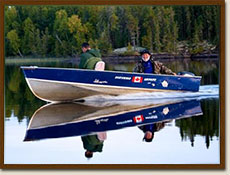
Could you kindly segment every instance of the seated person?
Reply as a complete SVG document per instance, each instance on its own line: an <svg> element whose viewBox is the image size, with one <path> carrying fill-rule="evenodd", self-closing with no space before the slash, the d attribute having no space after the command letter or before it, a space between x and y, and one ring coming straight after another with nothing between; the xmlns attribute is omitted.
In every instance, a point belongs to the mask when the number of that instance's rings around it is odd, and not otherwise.
<svg viewBox="0 0 230 175"><path fill-rule="evenodd" d="M96 152L102 152L102 151L104 140L106 140L107 136L106 132L99 132L99 133L92 135L83 136L81 137L83 144L84 149L86 150L85 153L85 157L90 158L94 157L93 156L93 153Z"/></svg>
<svg viewBox="0 0 230 175"><path fill-rule="evenodd" d="M91 49L90 45L87 43L83 43L82 46L82 52L83 52L80 56L80 63L78 67L81 69L91 69L100 70L104 70L105 66L105 63L102 61L101 56L101 55L98 49Z"/></svg>
<svg viewBox="0 0 230 175"><path fill-rule="evenodd" d="M164 128L166 122L159 122L157 123L149 124L141 126L139 126L139 130L140 129L144 132L144 136L143 141L148 142L152 142L152 141L154 137L154 133L162 129L163 128Z"/></svg>
<svg viewBox="0 0 230 175"><path fill-rule="evenodd" d="M134 69L134 72L145 73L162 74L177 75L172 70L163 65L164 64L158 61L154 61L154 59L151 55L151 53L147 50L142 50L144 51L140 52L141 56L141 60L137 63Z"/></svg>

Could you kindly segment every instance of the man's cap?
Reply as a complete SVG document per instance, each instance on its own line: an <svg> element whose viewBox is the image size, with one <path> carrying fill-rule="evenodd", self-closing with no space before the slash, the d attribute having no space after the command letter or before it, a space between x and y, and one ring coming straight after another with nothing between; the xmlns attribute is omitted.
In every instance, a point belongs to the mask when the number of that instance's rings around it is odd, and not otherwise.
<svg viewBox="0 0 230 175"><path fill-rule="evenodd" d="M150 55L152 54L148 51L150 50L144 49L146 50L143 50L139 53L142 55L146 53Z"/></svg>
<svg viewBox="0 0 230 175"><path fill-rule="evenodd" d="M82 42L82 47L86 48L90 46L89 43L85 42L83 44Z"/></svg>

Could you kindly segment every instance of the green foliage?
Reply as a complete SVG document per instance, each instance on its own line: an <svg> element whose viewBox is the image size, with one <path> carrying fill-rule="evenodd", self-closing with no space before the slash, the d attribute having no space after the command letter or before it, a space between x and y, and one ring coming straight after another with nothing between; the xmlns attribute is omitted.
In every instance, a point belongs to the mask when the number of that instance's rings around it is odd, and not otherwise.
<svg viewBox="0 0 230 175"><path fill-rule="evenodd" d="M112 43L111 45L109 37L107 33L109 32L105 31L103 32L102 32L98 42L98 46L102 54L106 54L112 52Z"/></svg>
<svg viewBox="0 0 230 175"><path fill-rule="evenodd" d="M205 40L219 48L219 26L220 28L219 16L220 8L217 6L5 6L5 14L6 56L21 55L35 57L33 56L45 57L49 56L56 57L62 57L73 56L81 52L81 47L82 42L90 42L92 47L96 47L106 54L110 53L113 49L125 47L130 43L134 48L139 47L147 48L153 52L160 53L158 52L178 53L177 46L180 41L186 41L190 43L189 50L195 53L202 51L201 47L194 47Z"/></svg>
<svg viewBox="0 0 230 175"><path fill-rule="evenodd" d="M150 31L146 33L148 34L146 36L145 34L142 38L142 45L146 47L144 48L146 48L152 51L151 47L152 45L152 43L150 39L148 38L152 37L149 35L151 35Z"/></svg>
<svg viewBox="0 0 230 175"><path fill-rule="evenodd" d="M131 52L129 51L132 51L132 45L129 43L128 42L127 51Z"/></svg>
<svg viewBox="0 0 230 175"><path fill-rule="evenodd" d="M49 34L48 28L46 26L45 32L42 32L41 41L41 54L44 58L45 57L47 52L48 52L50 39L51 37Z"/></svg>
<svg viewBox="0 0 230 175"><path fill-rule="evenodd" d="M59 35L63 40L66 36L65 34L68 32L68 18L67 14L65 10L60 10L55 13L56 15L56 17L54 23L54 32Z"/></svg>
<svg viewBox="0 0 230 175"><path fill-rule="evenodd" d="M28 17L23 23L23 28L24 34L22 42L22 51L25 55L29 55L30 54L34 51L31 50L31 48L35 49L35 27L31 19Z"/></svg>
<svg viewBox="0 0 230 175"><path fill-rule="evenodd" d="M81 50L81 44L87 40L85 38L88 31L86 27L83 24L82 26L81 20L77 15L73 15L69 18L68 19L68 28L71 34L73 34L73 38L74 36L76 43L75 41L76 45L76 49L80 54Z"/></svg>
<svg viewBox="0 0 230 175"><path fill-rule="evenodd" d="M131 7L127 7L126 10L127 27L127 28L129 32L130 40L133 46L135 47L136 45L137 40L136 36L138 31L137 32L138 28L138 19L134 14L132 10L132 5Z"/></svg>
<svg viewBox="0 0 230 175"><path fill-rule="evenodd" d="M13 29L15 29L15 30L19 28L19 24L17 23L20 22L16 19L18 19L17 11L16 7L12 6L10 7L6 7L5 10L5 25L6 23L5 28L7 32L8 30L8 32Z"/></svg>
<svg viewBox="0 0 230 175"><path fill-rule="evenodd" d="M9 46L12 51L13 55L17 55L19 52L20 43L20 39L19 38L16 30L11 30L11 31L7 33L7 39L8 39L10 44L9 45Z"/></svg>
<svg viewBox="0 0 230 175"><path fill-rule="evenodd" d="M97 39L95 40L90 39L89 42L90 46L93 48L94 48L98 49L99 41Z"/></svg>

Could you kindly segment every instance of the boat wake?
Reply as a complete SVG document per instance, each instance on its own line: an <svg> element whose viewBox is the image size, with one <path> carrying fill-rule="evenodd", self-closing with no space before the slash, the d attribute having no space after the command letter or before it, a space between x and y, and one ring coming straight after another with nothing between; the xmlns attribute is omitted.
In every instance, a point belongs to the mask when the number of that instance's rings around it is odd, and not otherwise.
<svg viewBox="0 0 230 175"><path fill-rule="evenodd" d="M137 104L139 103L144 104L151 104L168 103L180 101L194 100L194 99L198 100L212 98L219 98L219 85L202 85L204 86L200 86L200 90L197 92L149 92L130 94L116 96L104 95L93 96L84 98L86 104L87 103L88 104L97 102L97 106L100 103L104 105L107 103L108 105L115 104L119 104Z"/></svg>

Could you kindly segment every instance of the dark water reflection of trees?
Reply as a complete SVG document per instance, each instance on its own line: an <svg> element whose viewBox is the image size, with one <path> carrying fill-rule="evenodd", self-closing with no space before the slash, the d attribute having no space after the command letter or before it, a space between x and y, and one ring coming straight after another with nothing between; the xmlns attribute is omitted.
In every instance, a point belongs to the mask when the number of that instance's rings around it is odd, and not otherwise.
<svg viewBox="0 0 230 175"><path fill-rule="evenodd" d="M32 116L34 111L45 103L45 102L42 101L37 99L31 92L28 87L26 83L23 75L19 67L7 66L5 70L5 117L8 118L12 116L12 112L14 116L17 116L19 123L23 118L28 118Z"/></svg>
<svg viewBox="0 0 230 175"><path fill-rule="evenodd" d="M195 117L181 119L176 121L176 126L180 128L180 133L182 140L187 140L188 138L191 142L191 145L194 146L195 138L196 135L200 135L205 137L205 139L206 147L209 148L210 144L210 142L213 138L214 136L219 137L219 107L218 109L219 103L219 99L209 99L205 100L201 100L201 107L204 115Z"/></svg>
<svg viewBox="0 0 230 175"><path fill-rule="evenodd" d="M45 102L40 100L33 95L28 86L19 65L9 65L5 66L5 117L7 118L11 117L12 114L17 117L19 122L25 118L29 118L28 119L32 116L36 109L45 104L47 103ZM58 67L63 64L57 63L51 63L48 65L54 67ZM40 62L39 66L46 66L46 64Z"/></svg>

